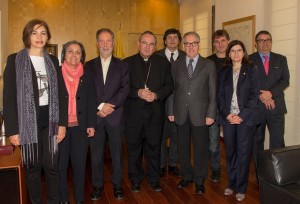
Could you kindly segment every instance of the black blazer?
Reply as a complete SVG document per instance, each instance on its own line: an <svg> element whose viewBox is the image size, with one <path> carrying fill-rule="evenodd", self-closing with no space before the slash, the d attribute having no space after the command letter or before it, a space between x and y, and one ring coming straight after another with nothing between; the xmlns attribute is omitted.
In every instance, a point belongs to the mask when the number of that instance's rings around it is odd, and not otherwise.
<svg viewBox="0 0 300 204"><path fill-rule="evenodd" d="M243 64L241 68L238 80L237 87L237 96L238 104L240 112L238 115L243 121L246 125L251 126L257 124L256 112L259 94L259 81L258 70L256 66L252 66ZM218 108L219 112L218 119L219 124L224 125L230 124L229 123L226 118L230 113L231 102L233 94L233 71L232 66L227 66L221 70L218 81L217 98Z"/></svg>
<svg viewBox="0 0 300 204"><path fill-rule="evenodd" d="M289 79L290 77L286 57L272 52L270 53L269 66L269 70L268 75L266 75L263 63L261 57L257 51L249 56L249 59L255 63L258 67L259 77L259 84L260 90L266 90L270 91L275 102L275 108L271 110L268 110L263 103L259 103L259 111L260 113L283 114L287 112L284 96L284 91L289 85Z"/></svg>
<svg viewBox="0 0 300 204"><path fill-rule="evenodd" d="M3 111L5 123L5 131L7 136L11 136L19 133L18 116L17 103L16 76L15 61L17 53L15 53L8 56L7 61L6 67L4 71L4 77L3 100ZM57 58L51 55L49 55L53 63L56 68L58 85L59 103L59 126L63 126L67 127L68 113L68 97L63 91L65 88L63 78L61 73L58 69L59 67L59 63ZM32 63L31 62L33 84L34 96L37 118L38 120L39 112L39 94L36 74Z"/></svg>
<svg viewBox="0 0 300 204"><path fill-rule="evenodd" d="M85 64L86 69L90 70L92 77L92 79L95 85L97 106L103 103L109 103L115 105L115 111L111 114L106 117L105 118L108 123L113 126L119 126L124 125L124 115L123 106L128 95L129 91L129 86L128 65L124 62L119 59L112 56L110 64L108 70L105 83L104 85L102 67L100 57L98 57L89 61ZM104 118L97 116L97 123L99 124Z"/></svg>
<svg viewBox="0 0 300 204"><path fill-rule="evenodd" d="M145 84L143 70L143 59L139 53L123 60L128 63L129 69L129 84L130 90L129 95L125 103L125 110L126 126L134 126L141 125L143 121L143 114L146 107L151 113L151 118L148 125L161 125L165 117L164 107L167 97L172 93L173 89L173 83L170 66L172 66L165 57L161 57L155 54L154 54L148 59L151 63L151 67L147 85L149 89L157 94L158 99L150 103L143 100L138 97L138 90L143 89Z"/></svg>
<svg viewBox="0 0 300 204"><path fill-rule="evenodd" d="M96 126L96 96L94 84L92 77L89 70L85 69L84 68L84 73L82 77L80 79L78 87L76 94L76 105L77 115L78 125L81 131L87 132L86 131L87 128L95 128ZM64 95L67 96L69 95L66 86L64 86L63 91L62 89ZM60 65L60 74L62 74L62 68Z"/></svg>

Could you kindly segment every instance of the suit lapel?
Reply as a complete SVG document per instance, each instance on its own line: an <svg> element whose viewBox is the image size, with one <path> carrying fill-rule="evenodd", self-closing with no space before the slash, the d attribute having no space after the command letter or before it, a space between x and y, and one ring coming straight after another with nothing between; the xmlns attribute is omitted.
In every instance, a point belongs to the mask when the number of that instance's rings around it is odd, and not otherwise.
<svg viewBox="0 0 300 204"><path fill-rule="evenodd" d="M113 56L112 55L111 61L109 65L106 77L106 80L104 85L105 87L108 86L109 88L109 84L113 75L114 69L114 65L115 61L113 60L115 60Z"/></svg>
<svg viewBox="0 0 300 204"><path fill-rule="evenodd" d="M193 79L199 74L200 70L204 68L204 66L203 66L205 63L205 58L204 58L199 55L199 57L193 73L192 76L191 80Z"/></svg>

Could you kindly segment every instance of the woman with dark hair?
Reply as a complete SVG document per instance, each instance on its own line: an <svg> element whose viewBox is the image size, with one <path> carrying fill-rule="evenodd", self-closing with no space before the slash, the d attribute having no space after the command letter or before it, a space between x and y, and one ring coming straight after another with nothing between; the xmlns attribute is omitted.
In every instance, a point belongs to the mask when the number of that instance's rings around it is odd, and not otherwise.
<svg viewBox="0 0 300 204"><path fill-rule="evenodd" d="M63 94L64 87L62 75L58 71L59 63L56 57L46 54L45 46L51 35L47 23L38 19L33 19L27 23L23 31L23 42L26 47L17 53L8 56L7 63L4 73L4 86L3 95L4 99L3 103L4 107L5 129L6 133L10 140L11 144L16 146L21 145L22 162L26 168L26 183L30 199L33 204L38 204L42 203L42 195L41 172L44 170L46 181L46 187L47 203L57 204L59 201L59 172L58 163L59 157L58 148L58 144L64 139L67 125L67 96Z"/></svg>
<svg viewBox="0 0 300 204"><path fill-rule="evenodd" d="M93 81L90 77L88 70L84 70L83 64L85 60L85 51L82 43L75 41L68 41L63 47L61 55L61 61L62 63L61 70L69 98L68 105L68 125L65 139L64 139L60 145L60 158L59 162L60 178L60 203L69 203L67 174L69 159L71 162L73 174L74 197L75 203L83 203L84 199L85 174L86 164L86 160L89 142L89 138L94 136L96 121L96 105L95 90L93 85Z"/></svg>
<svg viewBox="0 0 300 204"><path fill-rule="evenodd" d="M227 196L232 195L235 190L236 194L236 198L239 202L245 199L245 194L248 182L249 170L251 153L254 136L256 122L255 115L255 110L258 102L259 92L259 80L257 67L252 65L248 60L248 55L245 46L242 41L234 40L230 42L226 51L226 65L220 73L218 84L217 97L219 114L218 121L223 127L224 138L226 150L226 165L229 184L223 194Z"/></svg>

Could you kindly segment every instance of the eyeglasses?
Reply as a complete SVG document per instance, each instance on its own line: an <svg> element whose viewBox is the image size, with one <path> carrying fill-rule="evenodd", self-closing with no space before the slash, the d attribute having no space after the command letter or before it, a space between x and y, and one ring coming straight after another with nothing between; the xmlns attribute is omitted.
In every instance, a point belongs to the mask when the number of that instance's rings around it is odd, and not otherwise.
<svg viewBox="0 0 300 204"><path fill-rule="evenodd" d="M232 53L240 53L244 51L241 49L234 50L232 49L229 51Z"/></svg>
<svg viewBox="0 0 300 204"><path fill-rule="evenodd" d="M195 42L197 41L193 42L190 42L192 43L186 42L184 42L184 46L187 47L192 47L190 46L194 47L198 46L199 42L200 41Z"/></svg>
<svg viewBox="0 0 300 204"><path fill-rule="evenodd" d="M265 43L269 43L272 42L272 39L270 38L266 39L259 39L255 41L261 44Z"/></svg>
<svg viewBox="0 0 300 204"><path fill-rule="evenodd" d="M144 47L147 47L148 46L152 48L155 47L155 43L147 43L146 41L142 41L141 43L140 41L140 45Z"/></svg>

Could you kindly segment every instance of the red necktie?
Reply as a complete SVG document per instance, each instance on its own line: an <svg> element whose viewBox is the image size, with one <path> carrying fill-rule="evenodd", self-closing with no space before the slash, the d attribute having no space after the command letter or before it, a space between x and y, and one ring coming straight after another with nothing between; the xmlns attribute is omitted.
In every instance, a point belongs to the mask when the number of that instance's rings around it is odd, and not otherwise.
<svg viewBox="0 0 300 204"><path fill-rule="evenodd" d="M266 55L265 55L262 57L266 60L264 62L264 66L265 70L267 76L268 75L269 67L269 57Z"/></svg>

